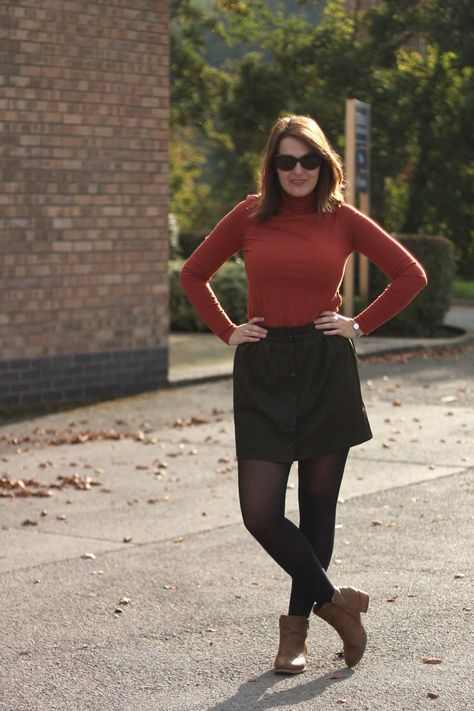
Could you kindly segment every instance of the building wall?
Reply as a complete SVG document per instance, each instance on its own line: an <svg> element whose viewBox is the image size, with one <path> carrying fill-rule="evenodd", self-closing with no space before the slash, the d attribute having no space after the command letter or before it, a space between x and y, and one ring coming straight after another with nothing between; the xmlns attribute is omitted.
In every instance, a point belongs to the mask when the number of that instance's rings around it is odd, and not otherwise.
<svg viewBox="0 0 474 711"><path fill-rule="evenodd" d="M77 402L157 388L167 381L168 328L167 149L169 109L168 48L168 3L163 0L4 0L0 5L0 134L2 138L0 213L0 409L44 403Z"/></svg>

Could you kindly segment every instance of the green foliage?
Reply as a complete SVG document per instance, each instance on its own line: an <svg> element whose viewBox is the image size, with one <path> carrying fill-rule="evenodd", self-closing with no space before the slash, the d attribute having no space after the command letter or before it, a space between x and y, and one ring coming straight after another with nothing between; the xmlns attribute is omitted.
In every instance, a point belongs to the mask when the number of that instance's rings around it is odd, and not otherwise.
<svg viewBox="0 0 474 711"><path fill-rule="evenodd" d="M403 311L377 330L374 335L402 336L413 337L428 337L435 336L439 327L443 324L444 317L451 303L455 268L454 245L444 237L419 235L396 235L397 239L418 259L425 269L428 279L428 284ZM388 284L388 278L378 269L371 267L370 274L370 300L376 298Z"/></svg>
<svg viewBox="0 0 474 711"><path fill-rule="evenodd" d="M242 260L228 261L211 279L211 286L226 313L236 323L244 323L247 318L247 282ZM169 264L170 292L170 328L175 331L205 331L209 330L197 314L184 293L179 280L179 274L185 260L171 260Z"/></svg>
<svg viewBox="0 0 474 711"><path fill-rule="evenodd" d="M465 278L474 279L473 185L474 181L474 135L471 124L474 113L474 34L467 30L474 24L474 5L471 0L383 0L351 13L345 0L331 0L317 4L316 15L303 10L315 3L256 0L251 2L172 0L172 140L181 144L172 150L172 201L181 228L188 232L205 233L237 202L255 189L255 173L270 127L278 116L290 112L309 114L317 119L338 151L343 154L345 98L356 97L372 105L371 202L373 217L391 231L447 236L455 245L458 272ZM221 60L217 65L208 62L209 50L218 43Z"/></svg>
<svg viewBox="0 0 474 711"><path fill-rule="evenodd" d="M453 287L453 294L455 298L472 300L474 304L474 280L455 279Z"/></svg>

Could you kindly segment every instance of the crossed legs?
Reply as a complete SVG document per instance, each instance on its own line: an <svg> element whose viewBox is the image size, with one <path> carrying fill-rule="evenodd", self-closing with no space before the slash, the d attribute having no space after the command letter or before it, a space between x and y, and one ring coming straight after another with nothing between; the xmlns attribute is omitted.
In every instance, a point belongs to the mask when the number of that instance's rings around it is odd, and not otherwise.
<svg viewBox="0 0 474 711"><path fill-rule="evenodd" d="M334 528L337 500L348 452L348 448L298 462L300 523L299 528L285 517L285 503L287 483L291 465L272 461L242 459L238 461L239 496L244 525L269 554L292 577L292 588L288 614L308 617L315 602L322 604L330 601L335 589L326 573L331 558L334 541Z"/></svg>

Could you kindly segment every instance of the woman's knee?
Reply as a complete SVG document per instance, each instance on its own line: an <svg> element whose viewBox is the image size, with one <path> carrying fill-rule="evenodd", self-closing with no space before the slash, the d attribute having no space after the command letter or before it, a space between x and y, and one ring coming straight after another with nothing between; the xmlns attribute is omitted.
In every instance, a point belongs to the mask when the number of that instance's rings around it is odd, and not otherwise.
<svg viewBox="0 0 474 711"><path fill-rule="evenodd" d="M252 511L242 511L243 522L245 527L254 538L261 542L270 539L278 530L281 522L276 518L262 515L260 512Z"/></svg>

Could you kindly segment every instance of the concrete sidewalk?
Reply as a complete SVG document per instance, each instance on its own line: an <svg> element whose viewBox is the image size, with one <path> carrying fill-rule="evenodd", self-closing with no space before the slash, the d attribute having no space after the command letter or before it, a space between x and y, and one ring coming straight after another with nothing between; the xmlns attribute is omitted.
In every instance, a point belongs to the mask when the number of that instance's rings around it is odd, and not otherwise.
<svg viewBox="0 0 474 711"><path fill-rule="evenodd" d="M181 386L0 424L0 492L17 495L0 498L2 548L0 554L0 600L3 660L0 669L0 711L257 711L261 709L325 711L342 707L356 711L465 711L472 703L472 597L474 370L473 345L457 350L450 347L436 357L426 348L422 357L406 361L360 362L361 384L375 439L351 450L341 490L334 555L329 573L336 585L352 584L368 591L372 599L365 620L369 639L367 653L354 670L347 669L337 655L341 646L337 635L319 619L311 619L309 668L303 676L281 677L272 673L280 614L285 613L290 581L242 527L237 494L230 378ZM288 516L297 520L297 463L291 469L287 500Z"/></svg>
<svg viewBox="0 0 474 711"><path fill-rule="evenodd" d="M189 384L231 376L235 348L227 345L211 333L174 333L170 333L170 360L169 379L172 384ZM474 306L456 305L447 312L444 324L452 328L453 336L448 338L394 338L374 336L368 336L354 342L359 359L363 360L371 357L408 352L461 347L469 343L474 343Z"/></svg>
<svg viewBox="0 0 474 711"><path fill-rule="evenodd" d="M0 427L0 475L23 480L25 490L51 492L53 496L0 498L2 529L0 596L3 659L1 667L0 704L2 711L257 711L261 709L325 711L342 707L356 711L464 711L472 702L472 583L474 386L472 348L444 358L420 358L404 363L361 364L362 388L375 439L351 450L342 486L331 575L336 585L354 584L368 591L372 599L365 619L369 640L366 656L354 670L348 670L337 656L341 645L335 632L313 616L311 621L309 669L300 677L279 677L272 674L279 615L285 612L290 581L242 527L237 496L230 379L174 388L6 424ZM287 514L295 520L297 508L296 463L290 475Z"/></svg>

